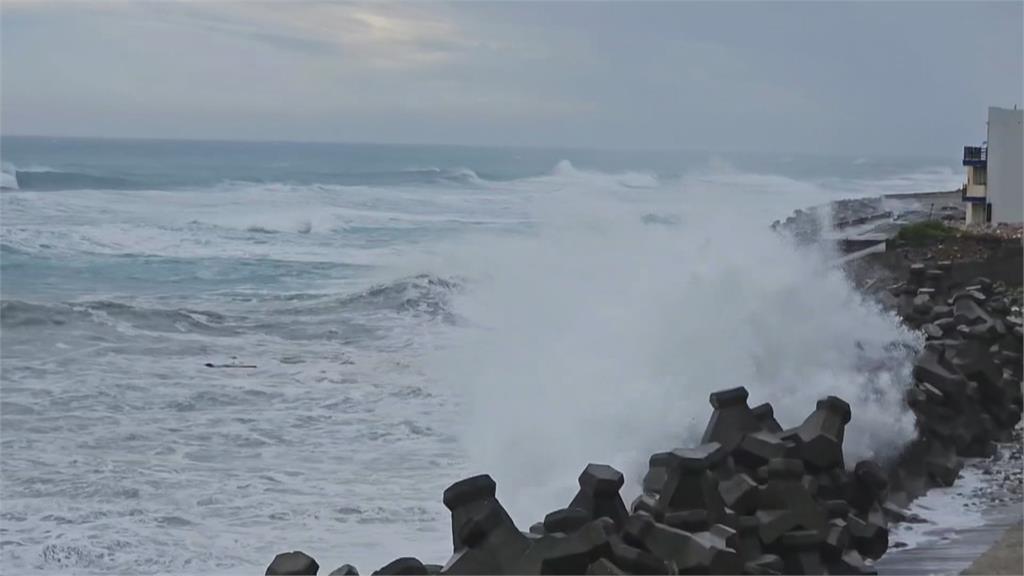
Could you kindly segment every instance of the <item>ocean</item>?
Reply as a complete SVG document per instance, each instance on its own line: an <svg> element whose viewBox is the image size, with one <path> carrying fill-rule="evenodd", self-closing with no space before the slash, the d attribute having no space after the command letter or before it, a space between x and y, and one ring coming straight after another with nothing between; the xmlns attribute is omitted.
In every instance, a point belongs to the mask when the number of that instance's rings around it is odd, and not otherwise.
<svg viewBox="0 0 1024 576"><path fill-rule="evenodd" d="M828 247L797 245L768 227L794 210L846 197L955 189L962 182L954 153L948 158L840 158L806 155L532 149L394 145L211 142L3 137L0 203L0 356L0 551L4 568L13 573L247 573L264 569L276 553L300 548L319 560L325 573L347 561L368 572L401 555L443 564L451 551L449 516L440 499L444 487L466 476L487 471L497 480L499 497L523 530L572 498L578 473L590 461L613 464L628 476L624 496L635 496L650 453L697 442L709 415L708 392L745 384L754 403L771 400L782 423L796 425L824 394L842 395L854 408L845 446L850 458L891 456L913 433L913 421L902 400L919 337L859 295L835 266Z"/></svg>

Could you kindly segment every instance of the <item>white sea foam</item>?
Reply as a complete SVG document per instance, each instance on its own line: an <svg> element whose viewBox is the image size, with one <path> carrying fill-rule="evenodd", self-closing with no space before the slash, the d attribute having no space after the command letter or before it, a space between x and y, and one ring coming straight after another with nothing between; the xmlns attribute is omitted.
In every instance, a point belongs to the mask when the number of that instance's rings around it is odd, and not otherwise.
<svg viewBox="0 0 1024 576"><path fill-rule="evenodd" d="M560 188L536 203L537 234L467 242L452 263L476 282L456 309L478 328L464 333L436 359L437 380L460 384L468 418L464 440L474 465L495 475L501 496L520 523L532 522L569 501L575 488L573 480L587 462L605 462L625 470L631 483L626 495L635 494L650 452L696 443L711 411L706 398L713 390L743 385L751 391L751 402L772 401L783 425L796 425L812 410L817 399L833 393L850 401L854 413L845 444L849 460L890 455L913 434L912 417L901 400L909 379L909 351L919 342L896 321L859 297L840 272L829 265L832 255L820 249L797 249L765 224L799 206L827 198L826 190L780 177L727 173L718 170L647 191L627 190L614 184L593 187L601 175L583 173L577 186L563 179ZM668 224L649 223L651 213L667 217Z"/></svg>

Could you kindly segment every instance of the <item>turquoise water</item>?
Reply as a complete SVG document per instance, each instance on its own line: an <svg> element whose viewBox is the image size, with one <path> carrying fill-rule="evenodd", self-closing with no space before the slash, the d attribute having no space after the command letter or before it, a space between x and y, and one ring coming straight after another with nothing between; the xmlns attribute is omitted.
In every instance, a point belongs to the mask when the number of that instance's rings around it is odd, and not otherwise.
<svg viewBox="0 0 1024 576"><path fill-rule="evenodd" d="M13 571L150 573L259 570L279 551L303 548L325 563L355 562L365 572L405 553L443 563L451 536L439 495L449 483L482 469L496 475L500 496L521 524L559 505L585 462L599 458L626 469L704 425L706 391L745 382L755 397L778 400L836 392L852 401L864 441L850 449L871 453L898 441L908 425L898 406L904 365L884 345L905 337L896 322L857 300L851 288L815 254L800 254L766 227L794 209L846 196L952 189L960 183L959 171L946 159L835 158L732 154L317 144L3 138L0 231L2 474L2 564ZM890 392L876 394L853 358L875 353ZM641 400L675 411L673 417L636 419ZM780 417L807 413L807 405L777 406ZM251 368L210 369L206 363L255 365Z"/></svg>

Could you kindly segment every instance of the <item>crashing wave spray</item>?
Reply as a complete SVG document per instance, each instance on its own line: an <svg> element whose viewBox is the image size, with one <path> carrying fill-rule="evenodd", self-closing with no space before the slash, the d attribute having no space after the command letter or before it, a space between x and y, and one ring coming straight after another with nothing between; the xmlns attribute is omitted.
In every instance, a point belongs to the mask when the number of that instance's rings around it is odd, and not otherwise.
<svg viewBox="0 0 1024 576"><path fill-rule="evenodd" d="M798 248L767 225L794 208L831 200L822 189L783 178L727 173L693 175L680 181L638 189L610 176L577 172L562 164L552 176L533 180L536 228L529 236L482 239L459 251L453 262L474 281L456 303L458 313L470 323L436 360L436 378L455 383L466 403L467 422L462 439L476 469L496 477L501 499L522 526L567 503L576 489L573 479L588 462L610 463L627 473L626 497L636 495L649 453L697 443L710 412L708 393L744 384L751 393L751 405L770 400L783 426L798 425L819 398L831 394L845 398L854 409L845 444L849 461L890 456L913 435L913 418L903 402L912 356L920 341L894 318L860 297L831 260L835 255L820 247Z"/></svg>

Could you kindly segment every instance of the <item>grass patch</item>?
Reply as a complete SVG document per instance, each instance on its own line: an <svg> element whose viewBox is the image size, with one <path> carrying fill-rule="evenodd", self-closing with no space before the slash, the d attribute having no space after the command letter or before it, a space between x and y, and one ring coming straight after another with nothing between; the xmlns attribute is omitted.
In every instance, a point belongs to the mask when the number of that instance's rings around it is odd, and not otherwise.
<svg viewBox="0 0 1024 576"><path fill-rule="evenodd" d="M958 230L948 226L939 221L926 221L905 226L900 229L896 235L896 239L911 245L923 245L947 238L957 235Z"/></svg>

